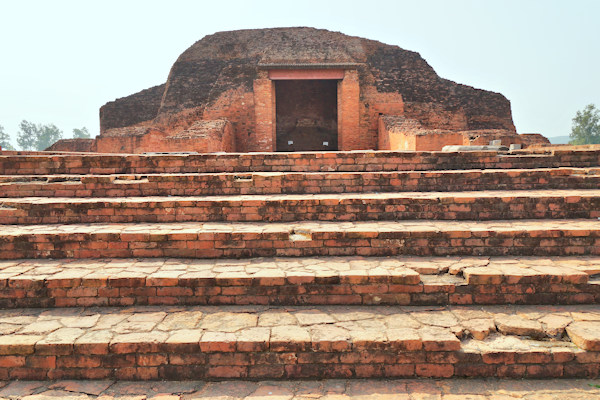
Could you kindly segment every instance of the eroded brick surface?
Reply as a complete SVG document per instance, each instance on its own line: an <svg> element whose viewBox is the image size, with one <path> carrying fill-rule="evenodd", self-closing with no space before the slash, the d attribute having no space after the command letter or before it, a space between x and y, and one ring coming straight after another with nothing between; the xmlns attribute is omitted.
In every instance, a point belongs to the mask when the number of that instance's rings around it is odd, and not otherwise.
<svg viewBox="0 0 600 400"><path fill-rule="evenodd" d="M414 390L425 387L436 398L457 396L467 388L451 379L439 387L435 381L363 382L360 378L422 377L595 378L600 374L598 353L600 313L597 204L597 152L556 152L552 153L492 154L393 153L373 152L275 155L131 156L12 156L20 175L0 177L3 198L0 218L20 217L34 225L2 225L0 239L0 379L91 379L83 391L78 381L21 384L20 388L35 396L136 396L178 398L178 391L158 392L158 381L140 385L126 381L184 380L185 396L227 396L332 397L420 398ZM259 382L264 379L347 379L338 392L311 391L313 383ZM235 379L236 383L197 383L197 380ZM467 392L474 398L487 398L498 392ZM485 165L504 169L468 171ZM27 176L37 168L46 176ZM540 395L561 396L548 390ZM129 223L113 223L124 216ZM4 388L18 389L14 382Z"/></svg>
<svg viewBox="0 0 600 400"><path fill-rule="evenodd" d="M569 189L597 189L600 178L597 168L584 168L520 169L514 170L492 169L460 171L385 171L385 164L372 171L350 172L250 172L228 173L164 173L99 175L90 173L85 176L69 174L53 175L22 175L0 176L0 196L13 198L37 196L52 197L105 197L109 198L151 196L236 196L251 195L357 193L429 191L436 192L476 191L504 189L518 190ZM545 200L551 203L558 201L568 211L574 211L575 198L571 196L568 202L552 196L553 200ZM548 216L562 215L560 209L545 210L537 209L536 213L546 212ZM463 215L457 210L448 210L458 216ZM12 173L28 171L17 170ZM425 165L431 168L436 165Z"/></svg>
<svg viewBox="0 0 600 400"><path fill-rule="evenodd" d="M378 140L377 126L381 114L402 115L432 130L443 129L454 131L466 130L481 134L480 130L493 130L496 135L509 137L521 144L512 121L510 104L504 96L441 79L418 54L371 40L347 36L337 32L307 28L279 28L219 32L201 39L184 52L174 65L166 83L108 103L100 109L101 134L94 147L95 151L106 152L182 151L180 147L172 147L167 139L187 133L189 125L200 120L228 119L235 127L235 147L240 151L275 151L273 129L279 124L277 131L293 128L299 118L311 118L322 130L341 116L338 135L328 139L337 141L339 145L330 147L316 146L295 146L291 148L318 150L338 148L345 150L377 148ZM315 89L295 91L284 89L272 74L326 74L333 69L340 74L327 83L331 90L314 93ZM329 119L310 109L299 115L293 112L297 106L275 120L275 109L286 111L286 97L308 101L313 107L320 103L325 93L334 98L327 105ZM205 151L230 151L224 146L216 149L203 143L220 136L214 133L187 140L184 148ZM293 125L285 124L285 117L293 119ZM306 64L312 64L312 68L306 69ZM442 146L432 146L437 151Z"/></svg>
<svg viewBox="0 0 600 400"><path fill-rule="evenodd" d="M595 257L565 257L553 259L530 257L517 258L511 257L402 257L257 258L245 260L149 259L114 259L10 260L0 261L0 303L3 307L112 305L239 304L431 304L581 304L597 302L600 297L600 286L588 277L600 273L600 260ZM546 322L548 332L563 332L566 321L557 317Z"/></svg>
<svg viewBox="0 0 600 400"><path fill-rule="evenodd" d="M185 196L175 197L79 198L5 198L0 213L0 224L82 223L162 222L194 221L198 222L221 221L249 222L256 221L299 221L310 220L331 221L428 219L433 220L464 220L586 218L592 218L600 214L600 190L538 190L534 191L505 191L459 192L353 193L294 195L254 195L195 197Z"/></svg>
<svg viewBox="0 0 600 400"><path fill-rule="evenodd" d="M594 381L586 380L566 379L558 381L546 380L518 380L478 379L449 381L445 380L406 380L332 380L275 382L271 381L249 382L230 381L214 382L197 381L181 382L118 382L110 380L100 381L55 381L1 382L0 394L4 398L18 400L31 400L64 398L68 399L103 400L133 399L138 400L163 399L174 400L212 400L216 399L243 400L269 399L274 400L303 400L307 399L338 400L360 400L365 398L375 400L401 399L410 400L435 399L444 400L469 399L574 399L600 399L600 389L594 386Z"/></svg>
<svg viewBox="0 0 600 400"><path fill-rule="evenodd" d="M110 257L166 257L227 258L243 258L267 256L332 256L351 255L378 256L401 255L485 255L489 256L510 255L549 255L560 256L600 254L598 221L580 219L576 220L510 220L488 221L431 221L427 220L339 222L245 223L143 223L135 224L5 225L0 235L0 259L25 258L89 258Z"/></svg>
<svg viewBox="0 0 600 400"><path fill-rule="evenodd" d="M583 375L593 378L599 374L597 348L588 344L600 342L600 331L593 329L600 319L598 306L499 306L491 308L461 307L422 308L322 306L318 308L239 306L235 307L164 307L37 309L4 310L0 312L0 326L12 328L0 338L0 375L4 378L38 379L85 378L171 379L256 378L260 376L274 378L358 377L365 373L372 377L512 376L506 365L522 369L525 377L565 377ZM542 327L545 321L556 316L568 318L567 335L556 337L536 331L503 329L507 319L516 319L527 328L533 324ZM471 327L483 320L494 321L486 335L470 332Z"/></svg>
<svg viewBox="0 0 600 400"><path fill-rule="evenodd" d="M542 178L538 169L566 167L592 169L592 171L570 171L564 168L548 173L552 178L556 174L564 176L573 175L570 179L576 181L583 175L594 175L598 167L600 150L585 150L579 149L546 151L533 149L515 152L507 155L494 152L392 152L382 151L283 153L213 154L180 154L148 155L116 154L112 155L95 154L83 155L41 153L27 154L4 152L0 158L0 168L4 175L95 175L120 174L124 175L139 174L179 174L257 172L289 173L298 172L340 172L415 171L413 177L418 177L418 171L435 171L442 174L444 170L468 171L471 177L486 177L497 172L501 175L524 174L538 180ZM512 170L529 169L533 171L500 171L504 169ZM475 170L499 170L495 171L479 171ZM548 178L545 183L551 184Z"/></svg>

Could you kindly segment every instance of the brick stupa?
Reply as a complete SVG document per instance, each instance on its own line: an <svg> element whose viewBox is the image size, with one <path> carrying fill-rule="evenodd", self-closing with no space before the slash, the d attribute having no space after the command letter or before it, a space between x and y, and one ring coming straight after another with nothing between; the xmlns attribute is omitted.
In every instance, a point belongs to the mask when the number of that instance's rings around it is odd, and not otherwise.
<svg viewBox="0 0 600 400"><path fill-rule="evenodd" d="M209 152L368 150L441 150L444 145L488 144L489 140L500 139L504 145L546 141L539 135L517 135L512 119L510 103L502 94L478 89L440 78L429 64L417 53L375 41L314 28L279 28L221 32L205 37L186 50L173 65L166 83L105 104L100 110L101 134L91 147L91 151L128 153L193 151Z"/></svg>

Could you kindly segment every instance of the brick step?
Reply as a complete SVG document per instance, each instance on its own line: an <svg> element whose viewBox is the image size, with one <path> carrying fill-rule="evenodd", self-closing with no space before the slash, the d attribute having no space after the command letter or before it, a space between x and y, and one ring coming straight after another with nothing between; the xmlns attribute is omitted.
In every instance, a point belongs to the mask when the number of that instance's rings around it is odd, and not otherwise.
<svg viewBox="0 0 600 400"><path fill-rule="evenodd" d="M0 308L96 306L165 305L262 305L389 304L412 305L484 304L600 304L600 257L569 257L549 259L528 257L474 257L470 258L448 257L404 257L389 258L370 257L268 258L237 260L152 259L20 260L0 262Z"/></svg>
<svg viewBox="0 0 600 400"><path fill-rule="evenodd" d="M4 225L0 235L0 259L46 258L156 257L217 258L238 258L284 256L345 256L352 255L369 256L414 255L474 255L479 256L522 255L531 256L600 255L600 225L597 220L566 219L562 220L431 221L422 220L357 222L223 223L216 222L47 225Z"/></svg>
<svg viewBox="0 0 600 400"><path fill-rule="evenodd" d="M0 224L56 224L89 223L165 222L204 222L227 221L244 222L333 221L411 220L416 219L443 220L551 219L578 218L598 218L600 214L600 189L590 190L552 190L453 192L358 193L291 195L266 195L166 197L98 198L7 198L0 201Z"/></svg>
<svg viewBox="0 0 600 400"><path fill-rule="evenodd" d="M597 189L600 185L600 168L559 168L545 169L530 169L500 170L412 171L366 172L305 172L169 174L65 175L8 175L0 176L0 197L110 197L230 195L263 194L304 194L331 193L441 191L505 190L572 189Z"/></svg>
<svg viewBox="0 0 600 400"><path fill-rule="evenodd" d="M406 152L372 151L270 153L227 153L193 154L86 154L9 155L0 156L0 171L11 175L56 174L174 173L272 171L395 171L402 170L514 168L594 167L600 165L600 150L558 150L533 152L525 150L506 154L500 154L492 151L478 152Z"/></svg>
<svg viewBox="0 0 600 400"><path fill-rule="evenodd" d="M413 400L417 399L448 400L462 399L466 400L531 399L539 398L558 399L600 400L600 387L596 384L592 384L589 379L571 379L565 378L560 380L532 379L507 380L494 378L464 379L359 379L264 381L179 381L121 382L113 380L77 380L0 382L0 396L4 398L32 400L53 399L119 400L217 400L305 400L309 399L320 400Z"/></svg>
<svg viewBox="0 0 600 400"><path fill-rule="evenodd" d="M594 378L600 375L600 306L520 306L416 308L412 307L258 307L137 307L125 309L100 308L0 310L4 334L0 338L0 379L117 379L121 380L196 379L262 379L420 377L463 377Z"/></svg>

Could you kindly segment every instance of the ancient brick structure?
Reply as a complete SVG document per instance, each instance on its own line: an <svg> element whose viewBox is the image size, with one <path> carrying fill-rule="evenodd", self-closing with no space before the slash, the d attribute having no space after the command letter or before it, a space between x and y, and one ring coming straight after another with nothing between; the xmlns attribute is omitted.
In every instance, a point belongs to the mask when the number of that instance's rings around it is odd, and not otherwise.
<svg viewBox="0 0 600 400"><path fill-rule="evenodd" d="M85 152L89 152L94 144L94 140L85 138L74 138L72 139L61 139L56 142L46 149L44 151L64 151Z"/></svg>
<svg viewBox="0 0 600 400"><path fill-rule="evenodd" d="M493 139L501 139L503 144L526 143L515 131L509 101L501 94L477 89L440 78L419 54L374 41L313 28L280 28L221 32L206 37L194 44L180 56L173 66L166 83L106 104L100 109L101 133L91 150L101 152L126 152L131 153L173 151L219 152L379 149L384 150L439 150L446 144L486 144ZM198 124L202 125L203 134L197 134Z"/></svg>
<svg viewBox="0 0 600 400"><path fill-rule="evenodd" d="M1 153L0 163L0 397L13 398L15 391L1 391L7 380L70 380L52 383L52 389L102 388L108 380L237 380L237 389L251 386L254 380L284 380L248 399L266 398L261 393L292 399L273 386L292 387L295 379L345 378L351 399L365 399L365 391L349 389L361 385L377 388L380 383L354 378L597 378L600 374L600 150L522 150L504 154L493 152L394 152L378 151L221 154L105 154ZM192 135L201 137L216 129L227 132L229 122L196 122ZM386 380L388 398L409 399L400 381ZM173 399L214 398L233 393L224 388L195 396L166 396ZM123 381L114 385L114 398L132 394L133 385ZM302 398L314 398L314 384L303 383ZM176 382L169 386L180 393L194 382ZM50 384L23 382L21 390ZM58 390L37 398L60 397ZM428 381L417 381L413 384L430 389ZM104 380L77 384L73 379ZM531 387L529 382L519 382L520 389Z"/></svg>
<svg viewBox="0 0 600 400"><path fill-rule="evenodd" d="M203 64L186 52L176 64L167 84L130 97L129 112L118 112L117 102L103 109L103 136L92 145L114 151L164 150L205 154L119 154L0 151L0 398L173 399L343 398L348 399L456 398L452 393L533 398L541 387L537 378L562 378L560 383L544 381L544 394L557 398L600 398L600 391L587 382L600 376L600 148L530 148L505 152L363 151L322 151L287 153L231 152L282 146L301 151L318 144L331 149L364 147L427 148L449 144L480 144L492 139L517 140L507 107L504 114L492 104L509 104L500 96L436 80L455 92L439 104L433 94L395 83L357 61L362 50L405 54L401 50L328 32L300 29L222 33L202 42L207 55L228 54L231 59L218 68L204 65L214 84L202 90L193 73ZM331 37L328 56L336 63L332 68L277 69L286 55L275 43L287 31L306 35L305 49L312 49L309 38ZM231 62L262 42L255 36L263 35L272 58L251 64ZM508 384L508 391L501 388L503 378L530 379ZM224 41L230 35L257 39L252 41ZM527 144L540 140L535 134L520 137ZM232 78L249 75L231 90ZM466 90L481 101L455 95ZM492 378L472 384L463 378ZM440 384L429 378L454 378ZM332 46L341 37L346 47Z"/></svg>

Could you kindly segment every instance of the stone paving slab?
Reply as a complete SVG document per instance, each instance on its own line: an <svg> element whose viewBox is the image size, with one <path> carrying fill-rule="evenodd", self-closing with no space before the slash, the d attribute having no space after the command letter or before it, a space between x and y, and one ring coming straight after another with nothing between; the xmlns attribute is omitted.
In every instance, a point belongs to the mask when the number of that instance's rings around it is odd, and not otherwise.
<svg viewBox="0 0 600 400"><path fill-rule="evenodd" d="M87 223L93 222L110 223L132 222L235 221L293 221L310 220L333 221L429 219L454 220L596 218L600 217L600 189L582 190L546 190L455 192L351 193L329 194L292 194L221 196L143 197L83 198L53 197L7 198L0 201L0 223L7 224Z"/></svg>
<svg viewBox="0 0 600 400"><path fill-rule="evenodd" d="M106 380L100 381L34 381L0 382L0 400L54 400L58 399L83 400L261 400L455 400L461 399L466 400L518 399L527 400L555 399L560 400L591 400L600 399L600 381L587 379L541 380L458 379L450 381L446 380L420 379L384 380L319 380L275 382L271 381L250 382L228 381L219 382L191 381L138 382Z"/></svg>
<svg viewBox="0 0 600 400"><path fill-rule="evenodd" d="M134 379L138 380L173 379L224 379L228 378L267 379L367 377L449 377L453 376L540 377L597 377L600 372L600 307L594 306L397 307L339 307L271 307L248 306L244 307L163 307L38 309L0 310L0 378L5 379Z"/></svg>
<svg viewBox="0 0 600 400"><path fill-rule="evenodd" d="M266 172L162 174L67 175L0 175L0 197L22 197L35 196L58 197L123 197L146 196L186 196L266 194L279 194L386 192L489 190L505 189L511 190L560 189L597 189L600 182L600 168L534 168L530 169L500 170L487 169L465 170L362 172Z"/></svg>
<svg viewBox="0 0 600 400"><path fill-rule="evenodd" d="M386 256L406 254L448 256L452 255L487 256L514 255L537 256L600 255L600 222L596 220L568 219L561 220L432 221L422 220L357 222L324 222L320 221L280 223L219 223L215 222L104 224L39 225L4 225L0 237L0 259L37 258L161 257L220 258L245 258L267 256Z"/></svg>
<svg viewBox="0 0 600 400"><path fill-rule="evenodd" d="M600 285L594 279L600 272L600 257L569 257L551 258L529 257L400 257L340 257L228 259L108 259L8 260L0 261L0 307L7 308L23 307L110 306L144 305L247 304L299 305L304 304L399 304L403 305L468 304L573 304L600 303Z"/></svg>

